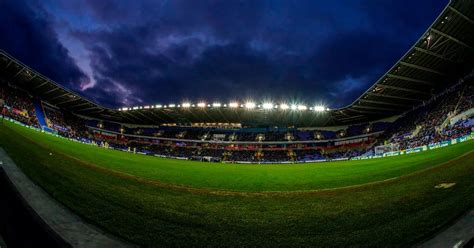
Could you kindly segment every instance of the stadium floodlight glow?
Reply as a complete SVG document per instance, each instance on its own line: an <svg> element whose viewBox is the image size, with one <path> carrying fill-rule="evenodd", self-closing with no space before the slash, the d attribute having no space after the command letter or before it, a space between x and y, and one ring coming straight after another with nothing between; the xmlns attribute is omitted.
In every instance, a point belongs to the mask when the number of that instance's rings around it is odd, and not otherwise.
<svg viewBox="0 0 474 248"><path fill-rule="evenodd" d="M186 103L182 103L182 107L184 108L188 108L192 106L191 105L189 102L184 102Z"/></svg>
<svg viewBox="0 0 474 248"><path fill-rule="evenodd" d="M149 106L144 106L144 109L149 109L151 107Z"/></svg>
<svg viewBox="0 0 474 248"><path fill-rule="evenodd" d="M138 108L140 107L136 106L132 108L134 109L132 110L135 110L140 109Z"/></svg>
<svg viewBox="0 0 474 248"><path fill-rule="evenodd" d="M155 108L162 108L162 105L158 104L159 105L155 105Z"/></svg>
<svg viewBox="0 0 474 248"><path fill-rule="evenodd" d="M200 108L206 107L206 103L202 102L201 102L197 104L198 107L202 107Z"/></svg>
<svg viewBox="0 0 474 248"><path fill-rule="evenodd" d="M245 102L245 107L248 109L254 109L256 106L257 105L253 102L247 102L246 104Z"/></svg>
<svg viewBox="0 0 474 248"><path fill-rule="evenodd" d="M307 110L307 106L303 105L298 105L297 109L302 111L303 110Z"/></svg>
<svg viewBox="0 0 474 248"><path fill-rule="evenodd" d="M213 102L212 107L216 108L221 107L221 103L214 103Z"/></svg>
<svg viewBox="0 0 474 248"><path fill-rule="evenodd" d="M289 109L291 107L287 104L284 103L280 105L280 109L285 110Z"/></svg>
<svg viewBox="0 0 474 248"><path fill-rule="evenodd" d="M177 106L174 104L169 104L169 108L173 108Z"/></svg>
<svg viewBox="0 0 474 248"><path fill-rule="evenodd" d="M325 111L326 108L323 106L314 106L314 111L318 112L322 112Z"/></svg>
<svg viewBox="0 0 474 248"><path fill-rule="evenodd" d="M289 107L293 110L297 110L298 109L298 105L294 104L293 104Z"/></svg>
<svg viewBox="0 0 474 248"><path fill-rule="evenodd" d="M273 109L273 104L271 103L263 103L263 109L270 110L268 109Z"/></svg>

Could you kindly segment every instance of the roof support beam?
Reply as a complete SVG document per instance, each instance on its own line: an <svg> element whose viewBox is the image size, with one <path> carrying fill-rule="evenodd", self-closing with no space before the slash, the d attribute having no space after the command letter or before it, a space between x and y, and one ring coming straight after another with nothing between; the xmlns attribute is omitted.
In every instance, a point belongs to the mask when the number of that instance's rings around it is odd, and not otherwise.
<svg viewBox="0 0 474 248"><path fill-rule="evenodd" d="M426 95L430 95L429 93L422 91L406 88L401 87L397 87L388 85L381 84L377 84L377 86L388 89L392 89L397 90L409 92L413 93Z"/></svg>
<svg viewBox="0 0 474 248"><path fill-rule="evenodd" d="M37 77L39 75L35 74L34 76L29 79L29 81L31 81Z"/></svg>
<svg viewBox="0 0 474 248"><path fill-rule="evenodd" d="M354 116L341 118L336 118L340 121L344 121L342 122L349 121L356 119L360 119L366 117L365 115L358 115Z"/></svg>
<svg viewBox="0 0 474 248"><path fill-rule="evenodd" d="M348 110L359 113L371 114L375 115L379 115L386 116L387 114L391 114L393 113L389 113L385 111L386 112L375 111L365 110L353 109L352 108L348 109Z"/></svg>
<svg viewBox="0 0 474 248"><path fill-rule="evenodd" d="M163 122L164 124L165 120L164 119L157 114L156 115L155 110L153 110L149 112L151 113L151 114L161 122Z"/></svg>
<svg viewBox="0 0 474 248"><path fill-rule="evenodd" d="M401 113L401 110L392 108L379 107L365 106L358 105L354 105L350 107L360 109L378 110L387 111L398 112L400 111Z"/></svg>
<svg viewBox="0 0 474 248"><path fill-rule="evenodd" d="M24 66L23 68L20 68L22 69L18 71L13 77L14 80L20 73L21 73L25 70Z"/></svg>
<svg viewBox="0 0 474 248"><path fill-rule="evenodd" d="M82 100L80 99L82 98L76 97L75 98L64 101L56 104L56 105L60 105L73 102L78 100Z"/></svg>
<svg viewBox="0 0 474 248"><path fill-rule="evenodd" d="M381 94L368 92L367 94L369 94L375 96L388 98L404 100L411 101L423 102L425 100L415 98L411 98L398 96L390 95Z"/></svg>
<svg viewBox="0 0 474 248"><path fill-rule="evenodd" d="M97 106L92 106L94 107L91 107L83 109L75 110L78 111L82 111L80 112L94 109L101 109L101 108Z"/></svg>
<svg viewBox="0 0 474 248"><path fill-rule="evenodd" d="M410 82L418 83L432 86L434 83L427 81L416 79L411 78L403 76L402 76L391 74L390 73L385 75L388 77L394 78Z"/></svg>
<svg viewBox="0 0 474 248"><path fill-rule="evenodd" d="M90 104L89 102L84 102L82 103L70 106L68 107L71 108L76 108L82 106L84 106Z"/></svg>
<svg viewBox="0 0 474 248"><path fill-rule="evenodd" d="M471 50L474 50L474 48L463 42L445 33L433 28L430 29L432 32L445 37Z"/></svg>
<svg viewBox="0 0 474 248"><path fill-rule="evenodd" d="M47 95L59 89L58 87L54 87L54 88L46 92L45 92L41 94Z"/></svg>
<svg viewBox="0 0 474 248"><path fill-rule="evenodd" d="M132 112L127 111L125 112L121 112L123 113L127 116L131 117L131 119L135 119L136 121L141 122L142 120L137 117L133 114L132 113Z"/></svg>
<svg viewBox="0 0 474 248"><path fill-rule="evenodd" d="M34 86L34 89L37 89L43 86L49 82L45 80L44 82L39 85L38 84L35 88Z"/></svg>
<svg viewBox="0 0 474 248"><path fill-rule="evenodd" d="M448 6L448 10L449 8L450 10L458 15L467 21L471 24L474 24L474 21L467 16L462 13L453 7L452 6Z"/></svg>
<svg viewBox="0 0 474 248"><path fill-rule="evenodd" d="M435 70L421 66L405 62L401 61L400 60L400 64L408 67L414 68L416 69L425 71L437 74L442 75L444 76L445 74L436 70Z"/></svg>
<svg viewBox="0 0 474 248"><path fill-rule="evenodd" d="M376 104L388 105L404 107L408 107L411 106L411 105L395 103L391 102L382 101L370 100L364 99L360 99L359 102L373 103Z"/></svg>
<svg viewBox="0 0 474 248"><path fill-rule="evenodd" d="M50 100L54 100L68 95L69 94L71 93L67 92L63 94L62 94L50 99Z"/></svg>
<svg viewBox="0 0 474 248"><path fill-rule="evenodd" d="M444 56L433 52L419 47L415 47L413 48L417 51L422 52L429 55L436 57L440 59L445 60L452 63L459 63L455 61L448 58Z"/></svg>
<svg viewBox="0 0 474 248"><path fill-rule="evenodd" d="M12 64L13 60L10 59L9 63L6 65L5 69L6 69Z"/></svg>
<svg viewBox="0 0 474 248"><path fill-rule="evenodd" d="M137 113L141 116L142 116L146 119L150 121L152 122L150 123L155 123L156 121L147 116L139 111L136 111L136 113Z"/></svg>

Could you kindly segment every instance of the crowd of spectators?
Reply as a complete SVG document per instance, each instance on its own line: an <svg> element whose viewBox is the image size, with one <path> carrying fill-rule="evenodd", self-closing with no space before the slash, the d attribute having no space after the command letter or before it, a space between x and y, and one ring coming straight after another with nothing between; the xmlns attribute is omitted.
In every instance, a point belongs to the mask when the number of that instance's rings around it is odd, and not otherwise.
<svg viewBox="0 0 474 248"><path fill-rule="evenodd" d="M84 120L70 113L49 107L45 106L43 109L48 123L47 123L49 127L57 131L59 135L70 138L88 137L89 134L86 128Z"/></svg>
<svg viewBox="0 0 474 248"><path fill-rule="evenodd" d="M392 124L385 133L379 144L386 143L398 143L401 150L438 142L446 139L453 138L452 134L462 133L465 134L470 132L470 127L462 125L449 125L445 126L447 119L474 107L473 101L474 97L474 86L473 81L468 81L459 84L449 89L441 95L424 104L416 109L407 113Z"/></svg>
<svg viewBox="0 0 474 248"><path fill-rule="evenodd" d="M5 116L14 119L23 123L30 126L39 127L38 121L36 117L35 110L31 97L25 92L21 90L8 85L6 82L2 81L0 85L0 100L3 104L2 109L0 109L0 113Z"/></svg>

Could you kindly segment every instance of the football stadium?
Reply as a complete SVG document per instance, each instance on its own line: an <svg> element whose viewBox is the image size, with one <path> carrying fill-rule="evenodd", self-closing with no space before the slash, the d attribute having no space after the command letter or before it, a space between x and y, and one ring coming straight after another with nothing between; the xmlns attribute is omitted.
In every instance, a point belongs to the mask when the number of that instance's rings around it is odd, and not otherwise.
<svg viewBox="0 0 474 248"><path fill-rule="evenodd" d="M474 247L474 1L452 0L443 6L415 42L367 87L346 106L338 107L304 100L237 97L225 100L209 95L207 99L187 100L171 95L172 101L155 100L109 107L93 96L61 83L6 49L0 51L0 199L0 247Z"/></svg>

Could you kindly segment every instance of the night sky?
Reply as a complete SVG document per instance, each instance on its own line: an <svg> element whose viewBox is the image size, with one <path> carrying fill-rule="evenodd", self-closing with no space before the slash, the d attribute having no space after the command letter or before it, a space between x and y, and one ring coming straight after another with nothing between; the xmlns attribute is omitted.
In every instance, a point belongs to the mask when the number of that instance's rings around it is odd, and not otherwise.
<svg viewBox="0 0 474 248"><path fill-rule="evenodd" d="M301 0L236 1L232 0L212 1L203 0L135 1L90 0L86 1L67 0L59 1L44 0L38 1L0 0L0 48L51 79L107 107L177 103L188 101L226 102L245 99L302 102L309 104L324 104L332 108L341 107L351 103L371 85L403 55L442 11L448 0L339 0L335 1Z"/></svg>

